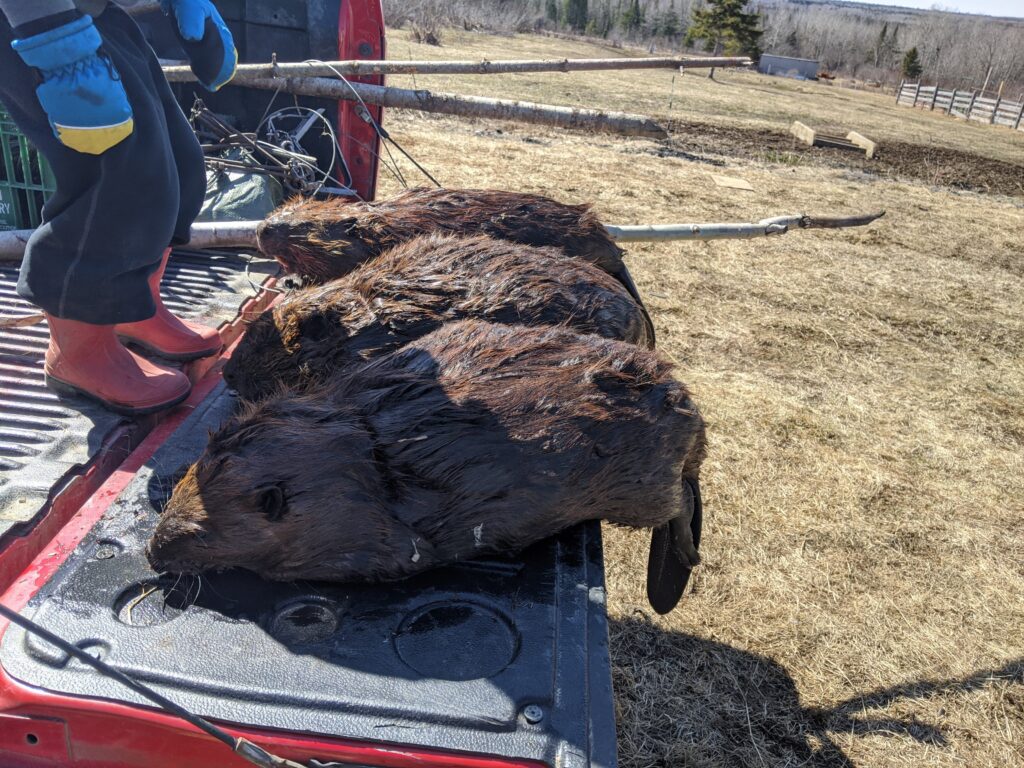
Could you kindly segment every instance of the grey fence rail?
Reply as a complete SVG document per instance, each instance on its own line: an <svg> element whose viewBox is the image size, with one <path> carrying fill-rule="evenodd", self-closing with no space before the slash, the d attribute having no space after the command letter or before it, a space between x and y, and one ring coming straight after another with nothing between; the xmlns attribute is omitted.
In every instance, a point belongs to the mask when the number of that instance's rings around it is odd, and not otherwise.
<svg viewBox="0 0 1024 768"><path fill-rule="evenodd" d="M1012 101L1008 99L983 97L978 91L964 90L944 90L934 86L923 86L919 83L910 83L902 81L897 92L897 104L937 111L957 117L989 124L1005 126L1015 130L1024 130L1024 101Z"/></svg>

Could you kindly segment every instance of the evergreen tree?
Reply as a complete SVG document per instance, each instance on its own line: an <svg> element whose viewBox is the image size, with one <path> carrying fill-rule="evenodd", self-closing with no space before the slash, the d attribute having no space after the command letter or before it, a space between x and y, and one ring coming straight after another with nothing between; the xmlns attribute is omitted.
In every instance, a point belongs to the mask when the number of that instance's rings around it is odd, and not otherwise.
<svg viewBox="0 0 1024 768"><path fill-rule="evenodd" d="M672 5L658 17L657 23L655 29L655 34L669 38L678 36L682 31L680 18L674 7Z"/></svg>
<svg viewBox="0 0 1024 768"><path fill-rule="evenodd" d="M894 58L898 53L898 49L897 38L899 29L898 25L894 26L890 32L888 23L884 23L882 29L871 52L873 63L875 67L887 67L891 66Z"/></svg>
<svg viewBox="0 0 1024 768"><path fill-rule="evenodd" d="M644 16L643 11L640 6L639 0L628 0L626 8L622 15L620 22L623 29L627 32L634 32L640 28L644 22Z"/></svg>
<svg viewBox="0 0 1024 768"><path fill-rule="evenodd" d="M801 52L800 41L797 31L794 28L788 35L786 39L786 45L790 54L797 55Z"/></svg>
<svg viewBox="0 0 1024 768"><path fill-rule="evenodd" d="M558 0L546 0L545 9L545 14L548 21L554 22L558 23L560 14L559 9Z"/></svg>
<svg viewBox="0 0 1024 768"><path fill-rule="evenodd" d="M760 13L745 11L747 0L708 0L707 6L694 10L692 23L687 32L686 41L688 45L702 40L706 50L715 54L746 55L755 59L760 56L760 39L763 33L760 27Z"/></svg>
<svg viewBox="0 0 1024 768"><path fill-rule="evenodd" d="M923 71L918 52L917 47L913 47L906 52L902 61L901 70L904 77L911 79L916 79L920 77Z"/></svg>
<svg viewBox="0 0 1024 768"><path fill-rule="evenodd" d="M563 20L565 24L578 31L582 31L587 27L588 9L588 0L564 0L563 13Z"/></svg>
<svg viewBox="0 0 1024 768"><path fill-rule="evenodd" d="M873 56L873 63L875 67L881 66L883 57L888 45L888 23L884 23L876 42L872 52Z"/></svg>
<svg viewBox="0 0 1024 768"><path fill-rule="evenodd" d="M598 9L591 13L587 28L587 34L606 38L612 30L614 26L614 19L610 3L610 0L605 0Z"/></svg>

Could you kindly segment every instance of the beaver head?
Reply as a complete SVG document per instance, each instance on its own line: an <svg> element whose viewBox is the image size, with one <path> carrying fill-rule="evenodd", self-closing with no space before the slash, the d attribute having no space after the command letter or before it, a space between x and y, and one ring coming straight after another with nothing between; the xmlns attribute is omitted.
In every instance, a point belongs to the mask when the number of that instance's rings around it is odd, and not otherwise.
<svg viewBox="0 0 1024 768"><path fill-rule="evenodd" d="M366 240L351 233L358 218L355 206L365 209L365 205L341 201L318 201L297 197L288 201L269 215L257 228L257 246L264 255L276 259L288 273L298 275L311 284L319 284L349 272L380 252Z"/></svg>
<svg viewBox="0 0 1024 768"><path fill-rule="evenodd" d="M330 306L325 306L317 296L307 292L289 298L258 316L247 325L245 333L226 364L223 373L225 381L246 400L254 401L268 396L282 386L316 378L320 372L310 368L306 361L314 356L323 344L332 347L342 344L346 337L346 324ZM341 307L345 303L340 301L334 306Z"/></svg>
<svg viewBox="0 0 1024 768"><path fill-rule="evenodd" d="M260 315L247 324L245 335L224 368L223 377L227 384L246 399L254 400L267 394L254 382L266 380L276 381L285 374L296 346L294 336L299 330L291 324L283 327L276 322L272 310Z"/></svg>
<svg viewBox="0 0 1024 768"><path fill-rule="evenodd" d="M247 409L212 436L205 454L178 482L147 548L147 556L157 572L195 573L212 568L244 567L276 580L312 579L341 580L359 579L376 572L375 555L387 548L389 526L383 517L387 494L376 487L372 437L354 414L346 414L344 406L325 401L323 397L293 394ZM337 509L345 511L345 527L337 526Z"/></svg>

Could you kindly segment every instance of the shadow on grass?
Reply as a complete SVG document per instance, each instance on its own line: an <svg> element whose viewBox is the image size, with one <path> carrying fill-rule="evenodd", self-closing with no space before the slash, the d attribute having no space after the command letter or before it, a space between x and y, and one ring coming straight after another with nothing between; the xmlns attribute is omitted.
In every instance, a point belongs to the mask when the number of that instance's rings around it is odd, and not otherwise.
<svg viewBox="0 0 1024 768"><path fill-rule="evenodd" d="M947 746L947 738L937 726L912 718L870 717L866 711L885 707L899 700L926 698L949 691L972 691L998 680L1024 683L1024 658L998 669L981 671L962 679L912 682L869 692L825 709L804 706L788 671L769 658L683 633L664 631L639 614L636 618L610 620L611 650L616 699L620 764L625 768L636 766L707 768L726 766L813 766L817 768L852 768L853 763L832 738L832 734L887 735L941 748Z"/></svg>

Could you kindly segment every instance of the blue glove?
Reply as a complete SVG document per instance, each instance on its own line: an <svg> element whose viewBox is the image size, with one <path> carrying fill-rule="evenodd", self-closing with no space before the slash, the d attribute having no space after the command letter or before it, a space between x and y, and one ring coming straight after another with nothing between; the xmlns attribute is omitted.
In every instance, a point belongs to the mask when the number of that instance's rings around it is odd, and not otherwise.
<svg viewBox="0 0 1024 768"><path fill-rule="evenodd" d="M213 3L208 0L160 0L163 12L174 17L178 37L189 57L192 71L207 90L216 91L232 79L236 69L238 57L231 34Z"/></svg>
<svg viewBox="0 0 1024 768"><path fill-rule="evenodd" d="M99 52L103 41L88 15L35 36L12 41L12 46L26 64L40 70L43 80L35 92L58 140L75 151L98 155L119 143L132 133L134 128L133 113L118 73L109 58Z"/></svg>

